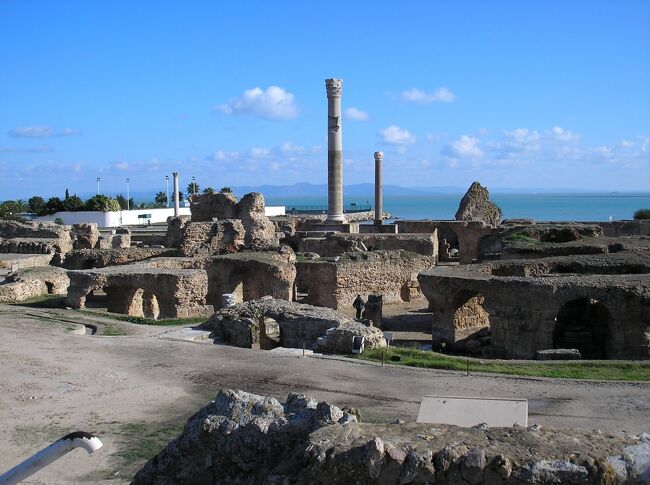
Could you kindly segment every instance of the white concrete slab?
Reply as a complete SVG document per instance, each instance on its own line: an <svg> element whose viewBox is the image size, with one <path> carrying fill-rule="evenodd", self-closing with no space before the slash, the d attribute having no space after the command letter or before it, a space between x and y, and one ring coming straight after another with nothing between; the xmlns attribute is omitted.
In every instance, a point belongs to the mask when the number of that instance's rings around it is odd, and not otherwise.
<svg viewBox="0 0 650 485"><path fill-rule="evenodd" d="M186 328L176 329L166 332L159 337L174 340L181 340L197 342L204 343L213 343L213 338L212 340L209 336L212 331L206 330L195 329L190 327L184 327Z"/></svg>
<svg viewBox="0 0 650 485"><path fill-rule="evenodd" d="M515 425L528 426L528 402L524 399L513 399L470 397L442 396L425 396L421 403L417 419L417 423L425 423L446 424L469 427L484 423L491 427L511 427Z"/></svg>

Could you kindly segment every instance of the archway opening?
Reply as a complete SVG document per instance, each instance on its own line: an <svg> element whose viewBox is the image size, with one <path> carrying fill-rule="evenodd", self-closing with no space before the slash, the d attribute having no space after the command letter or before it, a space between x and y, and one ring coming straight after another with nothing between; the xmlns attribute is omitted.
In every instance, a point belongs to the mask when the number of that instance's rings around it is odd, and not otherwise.
<svg viewBox="0 0 650 485"><path fill-rule="evenodd" d="M459 259L459 243L457 234L450 227L438 227L439 255L441 261L455 261Z"/></svg>
<svg viewBox="0 0 650 485"><path fill-rule="evenodd" d="M582 298L570 301L561 308L557 316L553 337L554 348L574 348L579 350L583 359L606 359L608 355L608 344L610 331L609 326L611 318L609 310L598 300L587 298Z"/></svg>

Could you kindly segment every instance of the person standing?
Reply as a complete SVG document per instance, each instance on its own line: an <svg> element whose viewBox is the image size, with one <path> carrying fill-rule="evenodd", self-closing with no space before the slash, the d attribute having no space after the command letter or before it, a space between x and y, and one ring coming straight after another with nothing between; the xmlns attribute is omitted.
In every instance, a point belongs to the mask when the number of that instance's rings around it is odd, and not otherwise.
<svg viewBox="0 0 650 485"><path fill-rule="evenodd" d="M360 294L358 294L352 305L355 308L356 312L356 319L360 319L362 311L365 305L365 303Z"/></svg>

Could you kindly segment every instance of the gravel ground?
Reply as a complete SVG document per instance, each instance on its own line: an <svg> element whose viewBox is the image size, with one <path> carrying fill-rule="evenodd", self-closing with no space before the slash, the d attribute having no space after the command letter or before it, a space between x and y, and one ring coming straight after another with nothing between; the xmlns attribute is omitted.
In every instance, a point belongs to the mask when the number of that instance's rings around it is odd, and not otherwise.
<svg viewBox="0 0 650 485"><path fill-rule="evenodd" d="M650 383L614 383L475 375L468 377L461 373L378 365L341 359L289 357L267 352L167 339L168 327L146 327L120 322L113 325L113 331L127 336L79 336L67 321L90 322L101 327L101 320L78 312L0 305L0 421L3 425L0 443L0 471L4 471L65 433L79 429L98 433L106 446L91 456L77 449L24 483L121 483L128 480L144 461L143 457L156 451L172 436L191 414L215 395L218 389L228 387L284 399L290 391L304 392L340 406L348 405L360 408L364 421L379 422L397 418L414 421L422 397L427 394L527 398L529 402L529 422L549 427L575 427L636 434L642 431L650 432Z"/></svg>

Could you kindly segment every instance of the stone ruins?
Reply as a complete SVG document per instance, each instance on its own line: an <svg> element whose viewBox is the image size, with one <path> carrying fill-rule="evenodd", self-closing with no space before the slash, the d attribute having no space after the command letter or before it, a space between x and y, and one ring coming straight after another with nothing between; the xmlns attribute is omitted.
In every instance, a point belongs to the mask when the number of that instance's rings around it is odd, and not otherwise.
<svg viewBox="0 0 650 485"><path fill-rule="evenodd" d="M650 435L600 435L577 429L495 428L480 427L468 428L410 423L377 424L360 422L358 415L301 394L290 393L284 404L273 398L228 389L219 392L211 403L201 409L189 419L182 432L136 474L133 484L140 485L171 483L185 484L204 483L287 483L296 484L369 483L390 484L427 483L454 484L645 483L650 445Z"/></svg>

